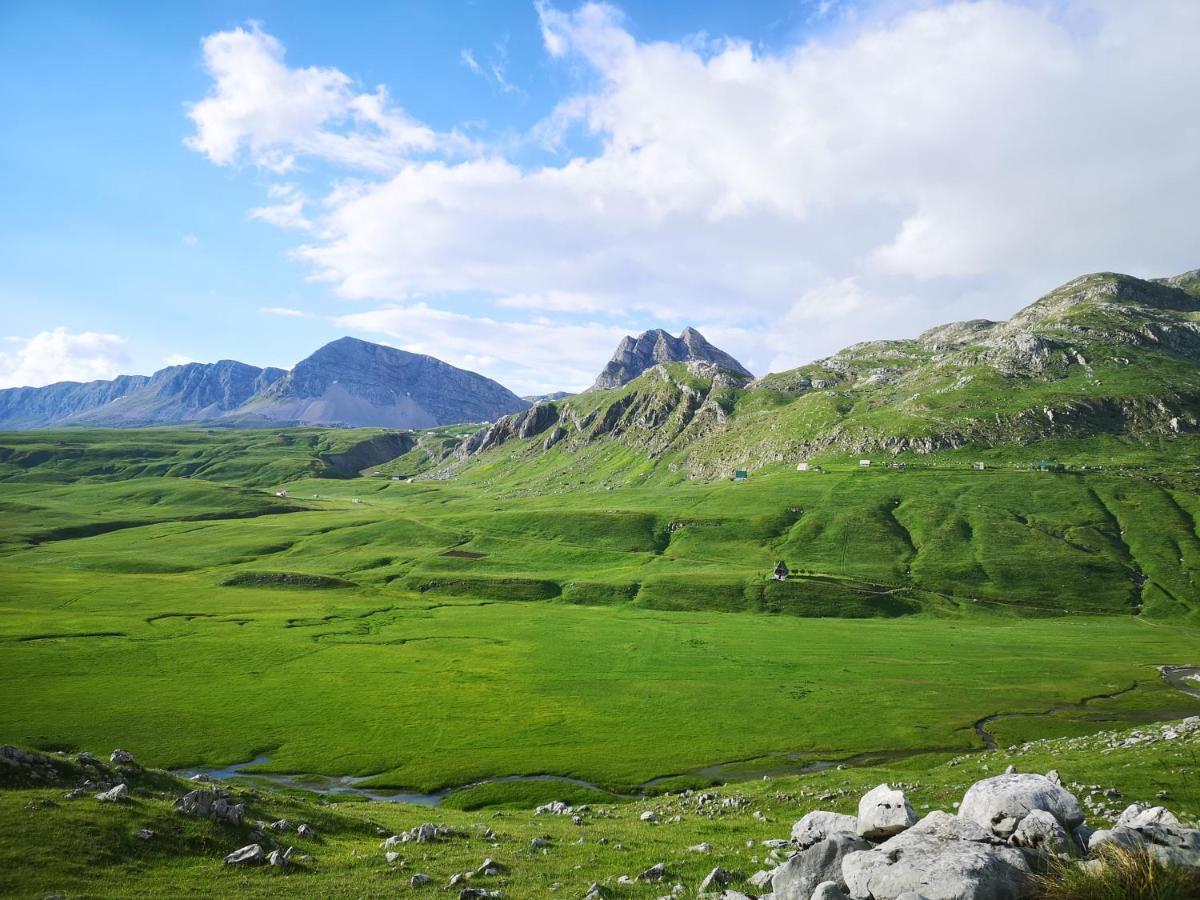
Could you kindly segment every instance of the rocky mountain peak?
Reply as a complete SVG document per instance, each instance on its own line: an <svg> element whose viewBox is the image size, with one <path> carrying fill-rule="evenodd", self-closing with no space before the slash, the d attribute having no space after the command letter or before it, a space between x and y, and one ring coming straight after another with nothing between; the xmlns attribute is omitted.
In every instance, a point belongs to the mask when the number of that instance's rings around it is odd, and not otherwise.
<svg viewBox="0 0 1200 900"><path fill-rule="evenodd" d="M677 338L660 328L646 331L636 337L627 336L621 340L612 358L589 390L603 390L623 386L656 365L672 362L705 362L740 377L751 378L751 373L734 358L708 342L698 330L689 326L684 329Z"/></svg>

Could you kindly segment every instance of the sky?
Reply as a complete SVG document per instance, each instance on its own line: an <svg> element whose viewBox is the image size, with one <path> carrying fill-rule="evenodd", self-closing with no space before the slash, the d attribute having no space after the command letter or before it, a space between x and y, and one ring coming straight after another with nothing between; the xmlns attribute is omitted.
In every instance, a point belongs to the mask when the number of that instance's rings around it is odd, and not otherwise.
<svg viewBox="0 0 1200 900"><path fill-rule="evenodd" d="M626 333L694 326L758 374L792 368L862 340L905 337L950 320L1006 317L1059 284L1092 270L1161 277L1200 267L1200 9L1197 0L794 0L585 3L434 0L427 2L73 2L0 0L0 387L93 379L227 358L288 368L326 342L347 334L434 356L497 379L522 395L586 387Z"/></svg>

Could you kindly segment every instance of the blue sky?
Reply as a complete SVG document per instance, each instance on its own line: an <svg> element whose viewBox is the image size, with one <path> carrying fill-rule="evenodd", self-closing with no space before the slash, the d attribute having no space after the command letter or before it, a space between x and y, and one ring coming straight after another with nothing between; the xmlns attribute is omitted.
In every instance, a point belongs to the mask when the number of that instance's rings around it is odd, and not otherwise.
<svg viewBox="0 0 1200 900"><path fill-rule="evenodd" d="M1007 315L1065 278L1099 268L1159 276L1200 266L1199 62L1200 4L1089 2L867 3L835 2L548 4L525 3L64 3L0 1L0 288L0 386L151 371L172 361L229 358L284 367L345 332L438 356L529 392L586 385L623 332L694 324L759 372L796 365L860 339L909 335L946 319Z"/></svg>

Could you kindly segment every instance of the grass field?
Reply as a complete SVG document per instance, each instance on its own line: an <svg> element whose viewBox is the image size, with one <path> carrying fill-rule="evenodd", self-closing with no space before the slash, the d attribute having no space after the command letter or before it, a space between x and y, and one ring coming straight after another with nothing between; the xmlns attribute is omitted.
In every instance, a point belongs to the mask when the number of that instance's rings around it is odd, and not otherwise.
<svg viewBox="0 0 1200 900"><path fill-rule="evenodd" d="M607 448L586 478L547 457L504 474L494 461L451 481L393 480L421 466L415 449L389 463L370 462L404 441L375 431L214 432L172 429L141 432L78 431L0 436L0 741L57 753L127 748L149 767L216 768L254 760L239 791L252 819L308 821L319 837L286 839L314 859L288 872L222 870L219 857L255 839L249 829L181 818L169 806L188 786L162 773L135 777L133 803L112 807L0 773L0 895L393 897L420 870L440 884L491 855L506 867L499 881L509 897L580 896L596 880L621 897L659 897L663 886L620 886L615 879L663 860L689 890L716 864L745 876L774 864L760 840L786 836L793 820L816 806L851 812L858 795L883 780L903 783L916 805L949 808L970 782L1009 763L1120 789L1130 800L1166 796L1185 818L1200 813L1195 741L1109 753L1097 730L1200 714L1200 700L1166 685L1157 666L1200 664L1198 485L1188 447L1065 445L1041 448L1052 459L1110 459L1109 468L1036 473L1011 455L976 473L963 452L868 471L831 457L825 475L767 466L742 483L692 481ZM273 789L280 773L312 786L323 776L356 776L363 791L449 792L438 808ZM385 861L378 837L433 819L463 829L464 837ZM533 817L532 806L555 799L594 805L582 827L561 816ZM701 809L675 791L725 784L739 806ZM795 573L784 583L767 579L781 557ZM660 827L637 820L647 807L661 814Z"/></svg>
<svg viewBox="0 0 1200 900"><path fill-rule="evenodd" d="M975 720L998 713L1040 713L1099 694L1120 694L1048 716L1004 717L991 726L1000 742L1188 713L1199 705L1162 685L1154 666L1197 663L1197 497L1186 478L951 468L800 473L779 467L737 484L662 481L615 489L392 480L386 477L312 478L330 447L345 453L354 440L318 432L206 434L168 430L116 437L106 432L69 433L70 454L42 453L13 439L0 492L6 514L0 536L0 740L49 749L131 749L150 765L225 765L266 755L261 771L371 776L373 785L426 791L498 776L551 773L625 793L655 779L697 784L875 751L978 748ZM554 783L491 785L491 795L555 793ZM778 557L797 574L784 584L765 578ZM97 472L96 455L126 460ZM55 435L40 435L37 447L59 447ZM173 467L192 456L190 474Z"/></svg>

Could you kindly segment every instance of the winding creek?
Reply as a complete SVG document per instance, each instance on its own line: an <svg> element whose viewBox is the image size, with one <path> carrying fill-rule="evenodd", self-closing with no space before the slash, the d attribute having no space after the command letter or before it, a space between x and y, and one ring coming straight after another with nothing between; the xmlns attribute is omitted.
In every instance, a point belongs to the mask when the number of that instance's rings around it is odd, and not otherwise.
<svg viewBox="0 0 1200 900"><path fill-rule="evenodd" d="M761 777L805 774L827 770L838 766L868 767L928 753L959 752L961 748L931 748L863 752L839 759L813 760L797 753L781 753L715 764L686 772L657 777L640 785L634 794L619 794L578 778L550 774L501 776L427 793L391 790L361 786L375 776L333 776L308 773L286 774L255 772L255 768L270 762L270 756L262 755L248 761L217 768L187 768L175 770L175 774L188 778L202 773L217 781L230 780L253 786L307 791L320 794L358 797L381 802L400 802L437 807L449 795L487 784L522 782L559 782L608 794L615 799L629 799L651 793L661 786L681 777L698 777L721 781L747 780ZM1137 689L1139 682L1117 691L1086 697L1077 702L1058 704L1042 712L993 713L978 720L972 725L983 745L981 751L998 749L996 737L987 729L990 724L1003 719L1052 717L1061 713L1084 711L1093 701L1113 699ZM1087 722L1134 724L1168 720L1197 714L1193 706L1179 709L1121 710L1119 720L1113 712L1100 710L1084 718ZM1161 666L1158 671L1167 684L1184 694L1200 699L1200 667Z"/></svg>

